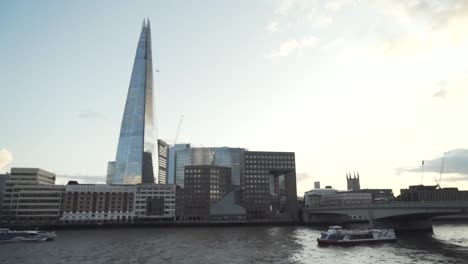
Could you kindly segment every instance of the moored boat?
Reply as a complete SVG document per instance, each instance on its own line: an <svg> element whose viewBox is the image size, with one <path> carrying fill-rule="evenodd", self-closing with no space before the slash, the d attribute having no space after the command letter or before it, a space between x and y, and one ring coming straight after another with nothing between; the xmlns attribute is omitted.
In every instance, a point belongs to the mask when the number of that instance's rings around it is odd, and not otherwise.
<svg viewBox="0 0 468 264"><path fill-rule="evenodd" d="M55 232L35 231L37 230L31 231L14 231L7 229L0 229L0 242L19 242L42 241L49 241L53 240L57 237L56 236Z"/></svg>
<svg viewBox="0 0 468 264"><path fill-rule="evenodd" d="M397 240L396 235L393 229L370 229L348 230L342 229L342 226L330 226L326 232L321 232L321 237L316 239L319 245L345 245L364 244L373 243L388 242L392 242Z"/></svg>

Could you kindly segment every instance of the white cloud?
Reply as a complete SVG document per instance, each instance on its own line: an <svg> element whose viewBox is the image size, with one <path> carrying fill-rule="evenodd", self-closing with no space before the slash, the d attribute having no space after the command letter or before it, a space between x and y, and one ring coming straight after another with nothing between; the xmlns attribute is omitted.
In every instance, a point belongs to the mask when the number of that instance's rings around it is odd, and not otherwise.
<svg viewBox="0 0 468 264"><path fill-rule="evenodd" d="M273 21L266 27L267 31L271 32L275 32L278 31L278 23L277 21Z"/></svg>
<svg viewBox="0 0 468 264"><path fill-rule="evenodd" d="M392 36L381 36L382 39L377 48L382 54L410 56L426 52L429 53L436 49L457 47L461 47L468 43L468 36L465 31L468 26L468 1L464 0L456 0L436 1L430 0L404 1L388 0L373 3L372 7L383 12L387 17L389 25L401 29L398 35Z"/></svg>
<svg viewBox="0 0 468 264"><path fill-rule="evenodd" d="M1 149L0 152L0 171L4 170L5 167L13 161L13 156L11 152L5 149Z"/></svg>
<svg viewBox="0 0 468 264"><path fill-rule="evenodd" d="M317 37L313 36L306 36L308 37L303 37L301 40L291 39L284 42L280 44L279 48L270 55L270 57L283 57L287 56L296 52L297 53L301 54L305 48L311 47L317 44L319 40Z"/></svg>

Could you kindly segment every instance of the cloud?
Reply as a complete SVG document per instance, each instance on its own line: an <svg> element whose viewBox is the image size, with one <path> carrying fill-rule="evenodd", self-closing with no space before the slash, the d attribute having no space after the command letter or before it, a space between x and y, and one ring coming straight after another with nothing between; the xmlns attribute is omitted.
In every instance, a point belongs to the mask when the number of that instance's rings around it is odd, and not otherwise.
<svg viewBox="0 0 468 264"><path fill-rule="evenodd" d="M106 182L106 176L79 176L61 175L57 175L56 184L67 184L69 180L70 181L78 181L78 183L83 184L102 184Z"/></svg>
<svg viewBox="0 0 468 264"><path fill-rule="evenodd" d="M312 178L312 176L306 172L301 172L296 174L296 178L297 184L298 184L305 181L313 179Z"/></svg>
<svg viewBox="0 0 468 264"><path fill-rule="evenodd" d="M468 175L449 175L442 178L443 183L444 182L459 182L468 181Z"/></svg>
<svg viewBox="0 0 468 264"><path fill-rule="evenodd" d="M105 116L101 113L93 111L85 111L78 113L77 116L80 119L105 119Z"/></svg>
<svg viewBox="0 0 468 264"><path fill-rule="evenodd" d="M270 32L274 32L278 31L278 22L276 21L271 21L273 22L269 22L271 23L267 25L266 30Z"/></svg>
<svg viewBox="0 0 468 264"><path fill-rule="evenodd" d="M5 167L13 161L13 154L9 151L5 149L1 149L0 152L0 171L4 171Z"/></svg>
<svg viewBox="0 0 468 264"><path fill-rule="evenodd" d="M295 52L299 54L303 54L302 53L305 48L311 47L317 44L319 40L317 37L313 36L306 36L308 37L303 37L301 40L291 39L284 42L280 44L279 48L271 53L270 57L284 57L289 55Z"/></svg>
<svg viewBox="0 0 468 264"><path fill-rule="evenodd" d="M468 85L468 81L461 79L455 79L450 81L446 80L439 81L435 86L436 90L432 95L433 99L446 100L450 99L452 103L456 100L463 104L465 103L466 88Z"/></svg>
<svg viewBox="0 0 468 264"><path fill-rule="evenodd" d="M466 33L466 29L468 25L468 1L464 0L447 0L443 1L425 0L406 1L392 0L369 2L373 4L375 8L382 11L387 17L390 24L396 28L400 27L399 34L392 36L388 36L377 46L377 50L390 53L392 55L398 54L407 55L412 55L424 52L430 52L435 49L444 47L449 48L458 46L463 47L464 44L468 42L468 37Z"/></svg>
<svg viewBox="0 0 468 264"><path fill-rule="evenodd" d="M447 97L448 93L447 86L448 86L448 82L446 81L441 81L437 84L438 88L437 92L433 94L433 97L436 98L445 99Z"/></svg>
<svg viewBox="0 0 468 264"><path fill-rule="evenodd" d="M468 177L468 149L452 149L454 150L447 151L444 156L437 157L429 160L424 160L424 172L440 173L442 166L442 161L444 158L443 170L442 168L443 175L448 174L456 174L448 177L443 176L443 182L447 179L456 179ZM404 167L396 169L397 174L401 174L407 172L415 172L420 173L422 170L422 164L416 167Z"/></svg>

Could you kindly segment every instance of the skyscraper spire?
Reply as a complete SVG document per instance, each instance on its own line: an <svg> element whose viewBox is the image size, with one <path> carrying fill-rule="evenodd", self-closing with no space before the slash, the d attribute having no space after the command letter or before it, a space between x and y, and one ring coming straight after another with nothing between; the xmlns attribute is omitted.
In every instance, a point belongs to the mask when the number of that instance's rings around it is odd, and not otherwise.
<svg viewBox="0 0 468 264"><path fill-rule="evenodd" d="M151 34L149 24L149 20L144 19L142 29L138 43L130 82L121 127L116 157L115 168L115 172L111 179L111 184L125 184L154 183L158 168L156 143L155 124L153 112L153 74L151 44Z"/></svg>

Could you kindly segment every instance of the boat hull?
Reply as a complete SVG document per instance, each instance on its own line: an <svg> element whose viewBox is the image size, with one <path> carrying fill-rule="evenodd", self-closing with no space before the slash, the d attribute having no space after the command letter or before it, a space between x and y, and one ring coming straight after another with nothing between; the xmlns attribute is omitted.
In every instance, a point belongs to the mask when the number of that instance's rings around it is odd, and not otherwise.
<svg viewBox="0 0 468 264"><path fill-rule="evenodd" d="M328 240L316 238L319 245L351 245L370 244L377 244L389 242L395 242L397 241L396 237L395 239L384 239L378 240L374 239L356 240Z"/></svg>

